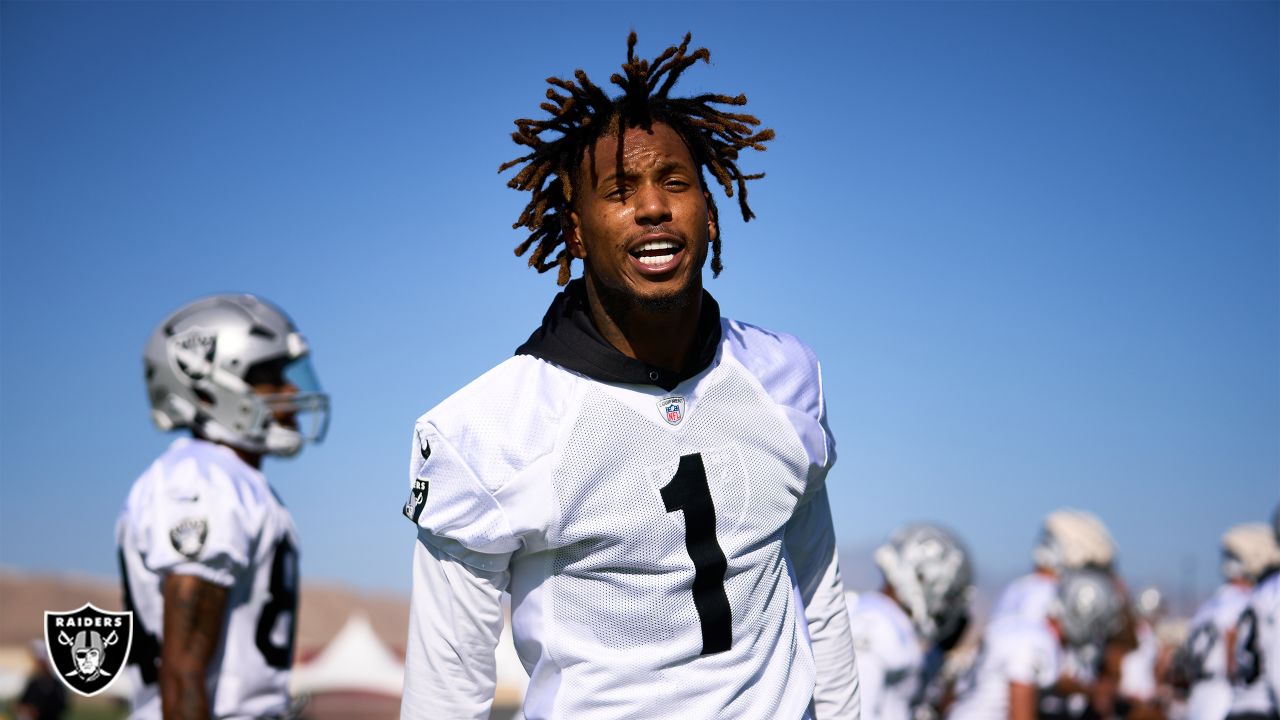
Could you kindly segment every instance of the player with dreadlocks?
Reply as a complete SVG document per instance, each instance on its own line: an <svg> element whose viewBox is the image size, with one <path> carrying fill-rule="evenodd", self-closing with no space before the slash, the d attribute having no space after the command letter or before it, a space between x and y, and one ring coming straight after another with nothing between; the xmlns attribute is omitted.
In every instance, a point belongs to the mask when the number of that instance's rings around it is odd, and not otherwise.
<svg viewBox="0 0 1280 720"><path fill-rule="evenodd" d="M509 591L515 647L531 679L523 708L526 718L855 718L858 713L857 676L824 479L835 458L816 358L796 338L720 317L719 305L702 287L702 269L710 253L713 274L721 272L721 235L705 169L750 219L745 175L737 165L741 150L762 150L774 134L751 115L726 110L746 104L746 97L711 94L676 99L669 94L684 71L711 56L705 48L690 50L690 36L650 61L637 58L632 32L622 72L611 77L623 93L613 99L578 69L572 81L550 78L544 119L519 119L513 139L529 151L499 169L518 168L508 185L531 195L515 226L529 231L515 251L541 273L556 268L564 289L552 302L539 328L507 359L421 417L415 427L406 516L418 526L402 717L488 718L495 683L494 650L503 625L501 594ZM583 277L571 280L572 260L582 260Z"/></svg>

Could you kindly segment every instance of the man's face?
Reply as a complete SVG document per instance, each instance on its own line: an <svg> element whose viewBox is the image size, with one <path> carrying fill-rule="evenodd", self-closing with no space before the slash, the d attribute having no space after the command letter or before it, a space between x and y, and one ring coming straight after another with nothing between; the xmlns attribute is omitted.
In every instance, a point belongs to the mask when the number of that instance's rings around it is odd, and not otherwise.
<svg viewBox="0 0 1280 720"><path fill-rule="evenodd" d="M258 395L279 397L297 394L298 390L285 376L286 358L254 365L246 374L245 381L252 386L253 392ZM276 422L286 428L297 429L296 411L286 407L271 407L272 413Z"/></svg>
<svg viewBox="0 0 1280 720"><path fill-rule="evenodd" d="M75 657L79 672L83 675L92 675L96 672L101 660L101 653L96 649L90 648L77 651Z"/></svg>
<svg viewBox="0 0 1280 720"><path fill-rule="evenodd" d="M678 134L667 124L654 124L651 131L635 128L626 130L619 167L617 134L608 132L583 159L569 245L572 254L585 262L587 274L598 290L649 307L683 307L683 301L701 289L701 269L706 259L708 242L718 233L714 218L708 216L708 204L692 154Z"/></svg>

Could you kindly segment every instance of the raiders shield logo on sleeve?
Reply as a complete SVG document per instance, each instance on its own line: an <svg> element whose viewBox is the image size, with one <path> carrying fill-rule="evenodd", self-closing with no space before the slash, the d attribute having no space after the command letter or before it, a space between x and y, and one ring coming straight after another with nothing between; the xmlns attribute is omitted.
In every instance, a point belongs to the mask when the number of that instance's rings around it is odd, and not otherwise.
<svg viewBox="0 0 1280 720"><path fill-rule="evenodd" d="M106 612L87 602L78 610L66 612L45 611L45 642L52 671L71 691L86 697L92 697L106 690L119 675L125 664L131 648L133 624L133 612Z"/></svg>

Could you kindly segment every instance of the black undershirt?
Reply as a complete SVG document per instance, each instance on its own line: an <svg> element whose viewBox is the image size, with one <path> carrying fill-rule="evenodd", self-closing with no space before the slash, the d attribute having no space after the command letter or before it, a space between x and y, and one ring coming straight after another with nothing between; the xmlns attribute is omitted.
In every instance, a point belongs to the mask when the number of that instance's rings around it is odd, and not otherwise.
<svg viewBox="0 0 1280 720"><path fill-rule="evenodd" d="M539 328L515 351L515 355L529 355L555 364L602 382L651 385L670 391L683 381L700 373L714 361L721 334L719 307L710 294L703 289L700 313L690 354L682 372L675 372L624 355L601 335L592 321L584 281L576 278L554 298Z"/></svg>

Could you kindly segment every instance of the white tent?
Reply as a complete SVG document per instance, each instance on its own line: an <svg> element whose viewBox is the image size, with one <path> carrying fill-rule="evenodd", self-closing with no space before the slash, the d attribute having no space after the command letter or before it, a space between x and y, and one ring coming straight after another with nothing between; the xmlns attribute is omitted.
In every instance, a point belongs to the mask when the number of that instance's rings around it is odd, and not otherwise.
<svg viewBox="0 0 1280 720"><path fill-rule="evenodd" d="M290 685L291 694L298 695L331 692L367 692L398 697L402 694L404 670L403 663L377 638L365 614L352 615L331 642L310 662L293 670Z"/></svg>

